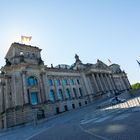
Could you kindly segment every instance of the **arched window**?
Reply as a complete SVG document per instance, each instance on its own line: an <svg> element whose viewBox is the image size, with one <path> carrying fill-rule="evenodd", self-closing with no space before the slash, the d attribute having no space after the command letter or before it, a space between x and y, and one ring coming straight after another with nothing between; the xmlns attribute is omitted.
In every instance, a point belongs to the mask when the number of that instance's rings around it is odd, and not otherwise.
<svg viewBox="0 0 140 140"><path fill-rule="evenodd" d="M77 89L73 88L73 92L75 97L77 98L78 97L77 94L76 90Z"/></svg>
<svg viewBox="0 0 140 140"><path fill-rule="evenodd" d="M51 101L55 101L55 97L54 90L51 89L50 92L50 99Z"/></svg>
<svg viewBox="0 0 140 140"><path fill-rule="evenodd" d="M27 82L28 86L34 86L38 84L38 83L37 79L33 76L32 76L28 78Z"/></svg>
<svg viewBox="0 0 140 140"><path fill-rule="evenodd" d="M66 92L66 96L69 100L71 98L70 91L67 87Z"/></svg>
<svg viewBox="0 0 140 140"><path fill-rule="evenodd" d="M62 89L59 89L58 92L58 99L63 100L63 96Z"/></svg>
<svg viewBox="0 0 140 140"><path fill-rule="evenodd" d="M80 96L83 96L82 89L80 87L79 90Z"/></svg>

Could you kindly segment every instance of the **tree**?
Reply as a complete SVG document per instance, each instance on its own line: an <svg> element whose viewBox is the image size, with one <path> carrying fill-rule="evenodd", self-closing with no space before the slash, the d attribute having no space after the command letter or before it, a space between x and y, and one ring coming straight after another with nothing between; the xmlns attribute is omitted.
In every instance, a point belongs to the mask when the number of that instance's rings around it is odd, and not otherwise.
<svg viewBox="0 0 140 140"><path fill-rule="evenodd" d="M132 89L139 89L140 87L140 83L136 83L132 85L131 84Z"/></svg>

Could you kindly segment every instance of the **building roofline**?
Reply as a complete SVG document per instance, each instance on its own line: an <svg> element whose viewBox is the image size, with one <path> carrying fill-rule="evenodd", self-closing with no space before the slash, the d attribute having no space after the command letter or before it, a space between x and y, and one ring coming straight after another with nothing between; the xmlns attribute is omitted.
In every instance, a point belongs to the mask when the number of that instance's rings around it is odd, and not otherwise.
<svg viewBox="0 0 140 140"><path fill-rule="evenodd" d="M29 50L29 48L39 51L43 50L35 46L28 45L15 42L13 43L12 43L10 47L5 56L6 59L8 55L8 54L12 48L20 48L18 47L28 48Z"/></svg>

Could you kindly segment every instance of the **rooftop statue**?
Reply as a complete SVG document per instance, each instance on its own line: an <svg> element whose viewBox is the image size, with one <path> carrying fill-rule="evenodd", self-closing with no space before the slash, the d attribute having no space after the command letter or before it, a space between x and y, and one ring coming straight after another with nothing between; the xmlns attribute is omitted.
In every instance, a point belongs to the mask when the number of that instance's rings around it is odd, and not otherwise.
<svg viewBox="0 0 140 140"><path fill-rule="evenodd" d="M81 63L81 60L80 60L78 55L76 53L75 56L76 63L79 62Z"/></svg>

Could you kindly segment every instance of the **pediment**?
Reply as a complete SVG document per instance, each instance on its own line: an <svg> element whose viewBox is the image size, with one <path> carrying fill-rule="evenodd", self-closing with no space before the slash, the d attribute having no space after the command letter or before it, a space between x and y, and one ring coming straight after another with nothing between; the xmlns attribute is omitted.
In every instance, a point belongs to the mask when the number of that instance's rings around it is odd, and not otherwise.
<svg viewBox="0 0 140 140"><path fill-rule="evenodd" d="M109 70L109 66L106 65L106 64L99 60L98 59L96 65L95 63L95 68L102 69L104 69Z"/></svg>

